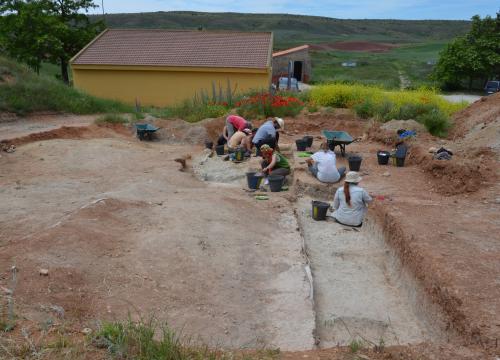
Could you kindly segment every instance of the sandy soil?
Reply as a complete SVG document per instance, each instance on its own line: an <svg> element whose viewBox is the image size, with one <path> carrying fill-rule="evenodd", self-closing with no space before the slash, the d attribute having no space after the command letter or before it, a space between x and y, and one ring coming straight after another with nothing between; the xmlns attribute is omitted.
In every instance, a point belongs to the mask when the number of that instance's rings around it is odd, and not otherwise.
<svg viewBox="0 0 500 360"><path fill-rule="evenodd" d="M0 117L0 141L4 141L27 136L33 134L54 130L63 127L78 127L87 126L93 123L98 116L94 115L83 116L81 115L77 116L69 114L39 114L21 118L14 116L8 116Z"/></svg>
<svg viewBox="0 0 500 360"><path fill-rule="evenodd" d="M9 267L14 264L19 270L15 295L17 311L36 324L55 320L64 308L64 321L78 327L95 327L97 319L122 319L131 308L134 314L154 313L189 334L199 335L204 341L230 348L280 347L285 350L313 349L318 340L318 304L312 302L302 249L314 223L305 226L294 217L295 200L306 194L331 201L336 185L326 186L311 178L301 160L295 159L292 189L260 203L242 189L243 177L205 178L218 183L202 182L204 170L180 172L174 158L191 154L190 166L196 169L203 157L202 141L217 136L223 118L197 125L165 124L166 135L175 134L174 140L164 136L156 143L140 143L119 129L95 129L86 135L45 141L26 136L14 154L2 154L0 181L0 263L5 265L0 276L0 286L10 288ZM315 113L288 120L282 143L289 144L304 134L314 135L317 149L321 129L341 129L362 140L348 146L348 152L362 154L363 187L379 198L369 210L369 218L380 227L386 245L413 281L415 296L391 294L384 301L399 320L410 319L400 333L408 332L411 346L391 347L382 353L364 352L370 358L457 358L478 359L500 355L498 348L500 303L500 260L499 184L495 180L499 167L495 149L489 142L471 144L466 138L481 121L475 119L485 111L478 107L456 119L457 128L466 129L443 141L422 133L412 144L408 167L378 166L375 153L379 149L390 149L394 135L354 116L344 109L329 114ZM446 344L425 331L419 311L440 313ZM453 161L436 163L426 152L427 147L442 144L459 148ZM284 353L283 358L351 358L344 348L305 353ZM326 285L331 279L325 276L329 271L328 259L321 259L331 239L326 236L311 263L320 262ZM211 157L205 162L217 172L232 164ZM186 131L199 135L198 146L182 144ZM359 284L353 282L340 287L339 297L348 296L348 288ZM363 282L378 271L376 266L371 272L356 272ZM375 263L385 267L388 260L372 245L381 260ZM384 280L379 277L382 288L394 280L391 275ZM49 268L49 276L39 276L39 268ZM369 309L359 304L360 317ZM481 153L469 151L474 147L484 148ZM495 117L485 125L496 127ZM487 103L494 115L495 104ZM391 306L397 298L403 303Z"/></svg>
<svg viewBox="0 0 500 360"><path fill-rule="evenodd" d="M292 213L281 203L265 204L256 202L240 190L230 191L206 185L187 173L179 172L173 157L193 149L183 146L143 144L131 139L96 139L92 140L54 140L28 144L0 159L2 169L1 184L0 225L2 229L0 263L4 264L0 284L9 289L8 270L12 264L19 269L15 298L19 313L36 322L47 322L56 315L48 309L61 306L66 320L94 328L98 319L124 318L128 313L153 314L189 334L199 334L206 343L238 348L280 347L284 349L307 349L312 347L313 315L301 251L301 242ZM49 268L49 277L40 277L39 268ZM250 229L249 224L260 224Z"/></svg>

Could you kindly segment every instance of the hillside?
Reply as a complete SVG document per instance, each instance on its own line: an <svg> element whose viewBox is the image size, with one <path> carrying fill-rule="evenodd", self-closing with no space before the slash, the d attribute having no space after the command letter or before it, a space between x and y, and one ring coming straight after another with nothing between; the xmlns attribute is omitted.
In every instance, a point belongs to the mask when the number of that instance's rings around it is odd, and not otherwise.
<svg viewBox="0 0 500 360"><path fill-rule="evenodd" d="M133 112L132 107L115 101L107 100L94 97L67 86L52 75L38 75L25 65L20 64L13 60L0 56L0 112L8 112L23 115L39 111L48 111L65 112L79 114L87 114L107 112Z"/></svg>
<svg viewBox="0 0 500 360"><path fill-rule="evenodd" d="M405 20L351 20L312 16L281 14L206 13L199 12L154 12L146 13L106 14L106 22L109 28L151 28L196 29L200 27L214 30L273 31L275 36L275 49L280 49L304 43L318 43L342 40L354 40L358 39L396 43L410 43L434 41L446 41L468 31L470 25L468 21L420 20L411 21ZM100 19L103 17L95 15L93 19Z"/></svg>

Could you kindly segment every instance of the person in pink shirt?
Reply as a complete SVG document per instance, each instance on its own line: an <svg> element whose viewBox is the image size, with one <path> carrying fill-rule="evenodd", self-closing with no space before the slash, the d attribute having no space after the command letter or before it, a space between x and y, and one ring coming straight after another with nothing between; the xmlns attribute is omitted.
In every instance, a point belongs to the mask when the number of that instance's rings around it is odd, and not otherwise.
<svg viewBox="0 0 500 360"><path fill-rule="evenodd" d="M225 126L223 130L223 135L227 142L228 141L236 131L242 131L245 129L251 129L252 125L246 120L242 117L235 115L229 115L226 119L226 121Z"/></svg>

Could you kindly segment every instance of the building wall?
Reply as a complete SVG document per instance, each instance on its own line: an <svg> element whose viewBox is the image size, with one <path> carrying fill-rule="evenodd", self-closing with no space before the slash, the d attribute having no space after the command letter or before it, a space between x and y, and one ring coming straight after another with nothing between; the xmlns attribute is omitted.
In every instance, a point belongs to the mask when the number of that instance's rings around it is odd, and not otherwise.
<svg viewBox="0 0 500 360"><path fill-rule="evenodd" d="M303 69L302 71L303 77L302 81L307 83L311 78L312 66L310 57L308 49L297 51L284 55L272 58L272 67L273 73L272 80L274 84L280 76L288 76L288 64L290 60L295 61L303 61Z"/></svg>
<svg viewBox="0 0 500 360"><path fill-rule="evenodd" d="M118 100L135 105L136 100L142 105L163 106L175 104L187 99L191 99L203 89L211 96L212 92L212 85L214 81L218 94L220 85L225 93L229 79L233 91L242 92L254 89L269 89L271 77L271 69L225 69L219 68L143 67L72 65L74 86L92 95L99 97Z"/></svg>

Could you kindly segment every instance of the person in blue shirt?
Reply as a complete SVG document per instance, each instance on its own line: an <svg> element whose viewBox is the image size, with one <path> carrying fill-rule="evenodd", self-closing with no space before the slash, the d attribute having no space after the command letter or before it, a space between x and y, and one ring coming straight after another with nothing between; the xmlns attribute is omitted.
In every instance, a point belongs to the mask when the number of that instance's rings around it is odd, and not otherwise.
<svg viewBox="0 0 500 360"><path fill-rule="evenodd" d="M279 137L279 131L284 130L284 120L276 117L267 121L259 127L252 140L253 145L255 145L259 150L261 146L265 144L269 145L272 149L276 149L278 143Z"/></svg>

